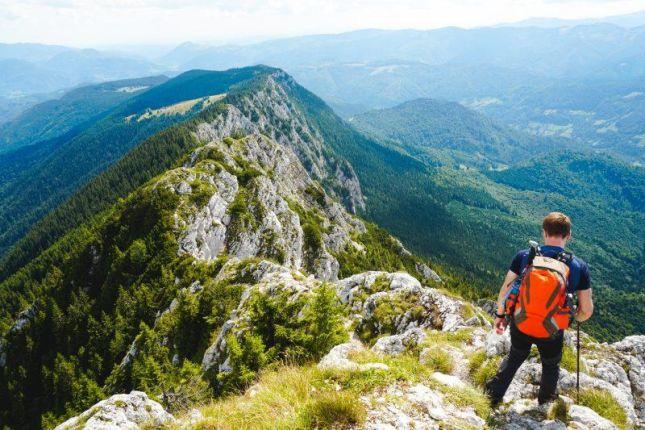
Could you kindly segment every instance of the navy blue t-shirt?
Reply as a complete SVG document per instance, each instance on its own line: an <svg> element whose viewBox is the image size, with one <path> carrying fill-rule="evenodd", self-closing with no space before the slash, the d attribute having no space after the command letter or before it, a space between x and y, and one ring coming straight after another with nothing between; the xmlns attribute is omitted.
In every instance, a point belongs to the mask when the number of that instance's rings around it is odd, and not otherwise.
<svg viewBox="0 0 645 430"><path fill-rule="evenodd" d="M571 292L589 289L591 285L591 279L588 265L582 260L574 256L569 265L569 269L568 290ZM518 251L511 264L509 270L513 272L519 276L527 265L529 250ZM543 245L539 247L542 254L547 257L555 257L565 249L557 246L551 246Z"/></svg>

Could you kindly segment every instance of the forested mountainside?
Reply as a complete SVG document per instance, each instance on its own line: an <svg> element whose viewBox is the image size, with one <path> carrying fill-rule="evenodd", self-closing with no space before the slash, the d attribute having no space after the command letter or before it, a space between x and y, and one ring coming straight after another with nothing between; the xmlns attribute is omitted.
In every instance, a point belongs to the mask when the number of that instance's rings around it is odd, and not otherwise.
<svg viewBox="0 0 645 430"><path fill-rule="evenodd" d="M0 209L0 255L4 253L27 232L29 228L93 177L118 160L129 150L157 132L192 116L225 95L232 84L252 78L254 71L250 69L241 69L237 72L223 74L223 79L210 79L218 73L194 71L184 74L132 97L88 122L81 124L65 133L18 152L0 155L0 198L3 203Z"/></svg>
<svg viewBox="0 0 645 430"><path fill-rule="evenodd" d="M3 423L16 428L46 427L88 406L111 392L142 388L150 390L157 384L173 384L179 389L197 390L194 395L228 391L248 383L259 369L276 360L317 358L343 337L333 291L323 284L359 271L378 268L436 275L382 230L352 217L312 179L291 149L258 132L235 139L227 136L233 124L246 119L235 106L227 105L211 113L210 121L201 123L197 137L204 145L195 150L182 166L167 171L67 235L0 286L3 331L0 394ZM231 336L243 327L222 327L243 296L251 293L251 312L271 312L274 316L257 314L269 325L265 332L261 321L249 320L253 330L240 338L238 347ZM220 371L222 356L216 352L226 344L231 348L240 348L240 362L226 361L237 370L232 373ZM265 276L273 275L277 300L247 289ZM288 300L289 287L299 288L300 284L319 287L314 295L304 291L297 301ZM157 342L164 336L172 336L180 343L169 349ZM300 310L307 313L302 319L293 318ZM199 302L190 292L201 291ZM298 271L316 276L305 279ZM200 363L207 376L201 379Z"/></svg>
<svg viewBox="0 0 645 430"><path fill-rule="evenodd" d="M373 135L381 141L393 140L395 144L426 163L434 165L449 165L456 167L460 165L485 169L496 169L558 147L557 143L546 139L534 138L501 125L478 113L455 102L429 99L417 99L386 109L369 111L349 118L350 123L364 133Z"/></svg>
<svg viewBox="0 0 645 430"><path fill-rule="evenodd" d="M493 415L480 388L508 347L507 339L486 334L491 322L483 310L436 286L474 296L480 286L437 268L444 279L382 229L347 212L365 194L365 215L377 218L393 210L406 226L415 222L455 248L488 230L449 218L434 174L419 161L364 137L342 121L319 99L278 69L252 68L255 76L192 118L154 135L79 191L71 201L90 207L62 237L50 229L57 242L0 283L0 419L9 428L51 428L86 409L85 413L60 425L60 430L100 425L202 428L320 428L396 424L397 420L474 428L533 425L536 418L526 397L535 390L535 358L518 381L517 401ZM636 373L642 366L642 335L608 346L584 338L588 363L583 379L583 401L572 407L567 401L550 415L554 424L599 422L627 426L642 423L642 405ZM411 207L412 183L429 187L419 202L438 196L423 219L405 211ZM568 340L563 386L567 395L574 388L573 354ZM123 178L152 161L168 167L157 173L152 165L129 182ZM363 188L346 179L351 171L340 154L352 160ZM162 408L179 415L206 403L203 412L193 412L182 424ZM146 391L117 396L92 406L106 396L135 389ZM319 147L325 159L314 159L315 151ZM461 233L461 242L446 241ZM391 406L392 395L403 401ZM402 206L393 206L397 192ZM235 395L252 386L246 395Z"/></svg>
<svg viewBox="0 0 645 430"><path fill-rule="evenodd" d="M642 287L643 248L645 196L645 174L642 169L605 155L601 158L594 154L560 150L555 146L535 142L527 151L540 154L499 171L490 171L491 166L473 159L467 164L463 161L465 142L478 142L482 153L490 159L503 152L509 161L512 152L491 128L489 119L472 115L467 109L452 107L460 115L448 115L449 109L436 110L437 103L419 101L356 116L352 123L375 135L389 137L391 144L431 166L437 165L443 155L444 164L461 164L482 169L437 169L434 176L436 183L457 187L471 187L474 195L483 194L491 197L486 206L466 200L458 210L454 202L447 206L455 218L471 223L486 221L491 226L506 227L525 240L531 236L537 239L540 234L536 227L522 229L522 225L539 225L540 216L555 208L569 214L574 222L574 238L571 249L590 263L599 303L599 317L594 323L595 334L609 335L606 322L623 334L643 331L643 312L639 310L645 302ZM620 316L623 312L610 310L629 308L632 318L626 319ZM501 219L495 216L501 207L508 215ZM407 239L405 232L389 226L402 238ZM531 142L530 138L517 133L522 142ZM499 261L499 269L505 268L509 262ZM486 258L471 257L480 262ZM508 247L513 239L509 238Z"/></svg>
<svg viewBox="0 0 645 430"><path fill-rule="evenodd" d="M464 99L464 103L508 125L536 136L545 136L556 138L563 143L573 144L578 148L610 153L632 162L645 163L645 153L642 146L645 136L645 80L641 79L618 81L575 81L555 82L533 86L525 86L495 97L474 97Z"/></svg>
<svg viewBox="0 0 645 430"><path fill-rule="evenodd" d="M162 83L168 78L160 76L156 77L123 80L82 87L69 91L59 98L36 105L9 122L0 125L0 152L4 152L14 150L22 146L29 145L55 138L86 122L94 120L99 115L151 87Z"/></svg>

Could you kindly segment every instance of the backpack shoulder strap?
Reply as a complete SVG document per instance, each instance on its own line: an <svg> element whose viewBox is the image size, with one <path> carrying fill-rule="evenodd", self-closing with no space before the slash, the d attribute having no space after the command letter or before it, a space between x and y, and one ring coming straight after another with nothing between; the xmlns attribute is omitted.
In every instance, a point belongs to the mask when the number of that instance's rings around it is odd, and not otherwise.
<svg viewBox="0 0 645 430"><path fill-rule="evenodd" d="M574 259L575 257L573 253L565 251L561 251L556 258L556 259L565 263L569 268L569 276L567 288L567 292L571 293L575 292L574 286L578 285L580 278L580 271L578 267L574 263Z"/></svg>

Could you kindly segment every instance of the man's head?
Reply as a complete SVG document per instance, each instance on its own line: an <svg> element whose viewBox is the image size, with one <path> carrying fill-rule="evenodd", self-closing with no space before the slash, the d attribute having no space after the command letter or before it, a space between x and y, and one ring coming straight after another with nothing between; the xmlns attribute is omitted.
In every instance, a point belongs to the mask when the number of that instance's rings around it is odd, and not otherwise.
<svg viewBox="0 0 645 430"><path fill-rule="evenodd" d="M545 243L563 246L571 237L571 221L569 217L562 213L558 212L552 212L544 217L542 225L543 232Z"/></svg>

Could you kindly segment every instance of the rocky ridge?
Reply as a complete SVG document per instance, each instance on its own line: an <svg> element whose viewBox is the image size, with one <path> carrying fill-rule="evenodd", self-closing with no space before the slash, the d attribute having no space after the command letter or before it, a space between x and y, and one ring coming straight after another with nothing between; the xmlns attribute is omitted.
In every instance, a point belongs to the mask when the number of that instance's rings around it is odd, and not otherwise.
<svg viewBox="0 0 645 430"><path fill-rule="evenodd" d="M327 148L322 137L314 128L310 127L302 110L293 100L289 93L298 85L289 75L282 71L276 71L263 78L263 82L249 91L227 97L224 112L213 119L198 125L196 134L201 141L217 141L231 135L264 134L283 146L292 150L313 179L322 183L329 184L327 191L338 197L349 210L355 213L357 209L364 209L364 199L358 179L351 164L335 155Z"/></svg>
<svg viewBox="0 0 645 430"><path fill-rule="evenodd" d="M509 347L508 336L492 335L488 312L441 289L441 277L391 237L377 237L380 248L376 249L369 225L349 213L333 194L329 195L315 179L331 181L355 191L345 205L355 209L363 201L355 176L338 161L327 158L322 146L285 94L284 75L272 75L262 91L239 94L197 127L196 136L203 145L188 157L183 165L154 179L123 205L137 215L137 197L160 198L168 206L171 228L173 261L160 272L186 275L165 276L153 299L164 296L149 323L126 342L119 356L121 360L104 383L106 392L128 391L128 377L146 364L179 372L179 384L170 388L150 384L146 394L139 391L113 395L60 425L58 429L161 428L219 427L207 410L186 412L186 405L168 401L192 371L191 388L199 392L206 383L219 394L232 379L235 388L248 387L243 395L229 395L228 402L245 401L261 393L261 371L289 356L281 347L296 357L317 340L306 336L314 302L325 291L332 291L343 310L342 333L317 333L335 340L316 365L298 363L321 380L305 390L308 395L325 389L348 394L365 411L339 427L377 429L499 428L580 429L642 427L644 423L644 336L633 336L611 345L595 343L586 336L583 340L584 372L580 380L587 395L602 398L602 404L586 401L590 407L572 402L574 377L569 363L563 367L560 384L563 393L557 408L541 409L534 402L540 371L537 357L532 357L521 369L502 407L491 414L480 387L495 368ZM133 270L147 247L141 238L137 243L126 242L117 262ZM89 244L81 270L87 270L88 279L112 251ZM16 338L29 327L39 311L29 306L8 331ZM258 324L272 325L273 346L264 345ZM6 343L0 344L0 366L6 366ZM395 259L386 272L375 263ZM144 287L142 281L126 285L137 292ZM350 276L343 275L343 264L353 265ZM569 359L575 342L567 335ZM357 381L365 383L359 390L351 385ZM113 219L127 221L119 212ZM304 428L326 427L314 423ZM251 355L257 362L245 362Z"/></svg>
<svg viewBox="0 0 645 430"><path fill-rule="evenodd" d="M462 400L468 396L481 396L476 380L478 368L472 364L479 357L489 369L494 369L509 347L508 333L500 337L491 331L490 320L481 309L434 288L424 287L418 280L404 272L366 272L337 281L333 284L341 301L351 309L347 327L352 327L350 341L336 346L318 362L318 368L328 372L341 371L359 375L371 372L386 374L394 369L387 357L413 356L422 365L432 360L437 348L449 354L453 364L450 368L432 372L426 380L413 382L402 380L386 384L361 396L360 400L368 413L360 428L375 429L501 428L506 429L599 429L642 428L644 424L643 367L645 336L632 336L614 344L597 344L587 337L583 338L583 372L581 376L581 389L601 389L616 401L626 416L625 424L614 423L590 408L574 402L575 373L562 369L559 385L561 393L560 399L566 406L565 416L553 414L554 405L547 409L539 407L535 401L539 380L540 369L537 357L530 358L521 368L502 406L490 415L482 412L479 404L464 404ZM228 372L226 335L244 333L248 310L244 303L254 289L268 295L287 294L289 301L310 293L322 285L322 281L274 263L261 261L246 265L240 260L233 259L224 266L219 276L247 276L249 287L239 305L225 324L216 341L206 353L202 365L206 371L214 367L221 372ZM185 416L166 417L166 422L191 428L209 420L193 411ZM567 335L568 348L575 344L575 339ZM365 326L373 330L366 336ZM245 396L255 392L252 386ZM88 424L85 428L100 428ZM391 313L383 312L386 307Z"/></svg>

